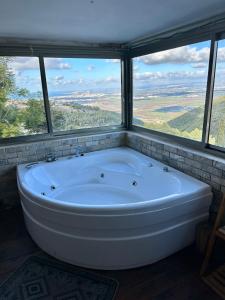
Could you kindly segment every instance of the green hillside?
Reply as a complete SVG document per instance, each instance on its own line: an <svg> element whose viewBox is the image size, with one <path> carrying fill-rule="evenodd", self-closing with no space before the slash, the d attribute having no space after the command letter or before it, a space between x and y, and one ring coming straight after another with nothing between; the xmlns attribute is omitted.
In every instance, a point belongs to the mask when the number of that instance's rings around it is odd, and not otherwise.
<svg viewBox="0 0 225 300"><path fill-rule="evenodd" d="M197 128L200 129L202 129L202 122L204 114L204 109L203 107L199 107L187 112L180 116L168 122L168 125L181 131L185 131L190 132Z"/></svg>
<svg viewBox="0 0 225 300"><path fill-rule="evenodd" d="M210 134L211 138L215 140L215 145L225 146L225 115L224 117L225 109L225 97L219 97L214 100L211 119L211 123ZM185 114L172 120L167 123L171 128L179 130L181 132L191 132L196 129L202 130L202 126L204 113L204 107L202 106L185 113Z"/></svg>

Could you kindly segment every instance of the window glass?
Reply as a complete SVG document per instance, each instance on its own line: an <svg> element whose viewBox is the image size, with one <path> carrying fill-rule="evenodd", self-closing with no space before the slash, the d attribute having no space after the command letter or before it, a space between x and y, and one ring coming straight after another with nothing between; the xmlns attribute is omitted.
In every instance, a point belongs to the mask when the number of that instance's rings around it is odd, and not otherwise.
<svg viewBox="0 0 225 300"><path fill-rule="evenodd" d="M106 126L121 125L121 73L120 60L114 59L94 59L72 58L44 58L46 75L52 120L54 131L62 131L85 128L90 128Z"/></svg>
<svg viewBox="0 0 225 300"><path fill-rule="evenodd" d="M206 41L155 53L135 58L133 61L133 124L139 126L166 133L199 141L202 139L202 132L206 91L210 45L210 41Z"/></svg>
<svg viewBox="0 0 225 300"><path fill-rule="evenodd" d="M0 57L0 137L4 138L27 135L38 134L47 132L46 118L45 115L40 73L38 57Z"/></svg>
<svg viewBox="0 0 225 300"><path fill-rule="evenodd" d="M210 130L210 136L209 143L222 147L225 147L225 39L218 42L217 62L216 65L216 70L214 87L213 100L211 119Z"/></svg>

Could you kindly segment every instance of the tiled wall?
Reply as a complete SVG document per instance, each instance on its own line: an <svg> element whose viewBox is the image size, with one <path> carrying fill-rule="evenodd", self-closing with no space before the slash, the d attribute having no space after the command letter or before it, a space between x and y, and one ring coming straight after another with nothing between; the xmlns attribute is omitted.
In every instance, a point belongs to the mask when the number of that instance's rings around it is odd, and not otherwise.
<svg viewBox="0 0 225 300"><path fill-rule="evenodd" d="M89 152L124 145L125 132L114 132L110 133L87 136L68 138L61 138L58 140L53 140L29 143L18 145L5 146L0 147L0 210L7 209L19 204L16 181L16 165L19 164L42 160L45 160L47 154L51 153L58 157L73 155L77 146L81 146L83 152Z"/></svg>
<svg viewBox="0 0 225 300"><path fill-rule="evenodd" d="M0 147L0 210L9 208L18 204L18 198L16 182L16 165L22 163L26 163L34 161L45 160L47 153L52 153L57 157L67 156L75 153L75 150L78 145L82 147L84 152L87 152L126 145L132 148L167 164L194 177L211 185L214 193L214 200L211 209L211 216L217 210L219 201L223 192L225 192L225 160L212 156L208 154L172 144L166 143L154 138L147 137L130 131L125 132L118 132L70 138L62 138L58 140L51 140L4 147Z"/></svg>
<svg viewBox="0 0 225 300"><path fill-rule="evenodd" d="M198 179L211 185L214 195L214 200L212 205L210 209L212 218L217 209L222 195L225 191L225 160L213 156L199 151L192 150L192 149L163 142L160 142L158 139L150 138L140 134L128 132L126 136L126 145L142 153L167 164L168 165L177 169Z"/></svg>

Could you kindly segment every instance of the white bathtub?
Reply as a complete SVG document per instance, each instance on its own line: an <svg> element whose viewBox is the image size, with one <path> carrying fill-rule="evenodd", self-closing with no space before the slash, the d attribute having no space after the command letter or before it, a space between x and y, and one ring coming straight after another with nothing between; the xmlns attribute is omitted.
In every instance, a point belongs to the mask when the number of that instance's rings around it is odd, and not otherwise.
<svg viewBox="0 0 225 300"><path fill-rule="evenodd" d="M168 173L163 164L128 148L116 148L86 154L82 157L63 158L51 163L41 162L35 165L19 165L17 173L18 185L27 229L34 240L44 251L57 258L76 265L99 269L127 269L149 264L157 261L181 249L194 241L195 227L197 223L207 218L212 196L211 190L209 186L168 166Z"/></svg>

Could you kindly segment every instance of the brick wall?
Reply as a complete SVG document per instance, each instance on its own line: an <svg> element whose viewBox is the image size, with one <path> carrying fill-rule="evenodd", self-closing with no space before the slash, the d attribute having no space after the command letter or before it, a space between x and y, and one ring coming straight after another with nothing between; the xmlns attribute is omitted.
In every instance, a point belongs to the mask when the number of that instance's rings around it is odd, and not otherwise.
<svg viewBox="0 0 225 300"><path fill-rule="evenodd" d="M222 195L225 191L225 160L220 158L215 157L211 155L185 147L163 142L157 139L148 137L137 133L127 132L125 141L126 145L144 154L162 162L181 171L206 183L209 184L212 188L214 196L214 200L210 210L212 218L218 208L219 203L221 199Z"/></svg>

